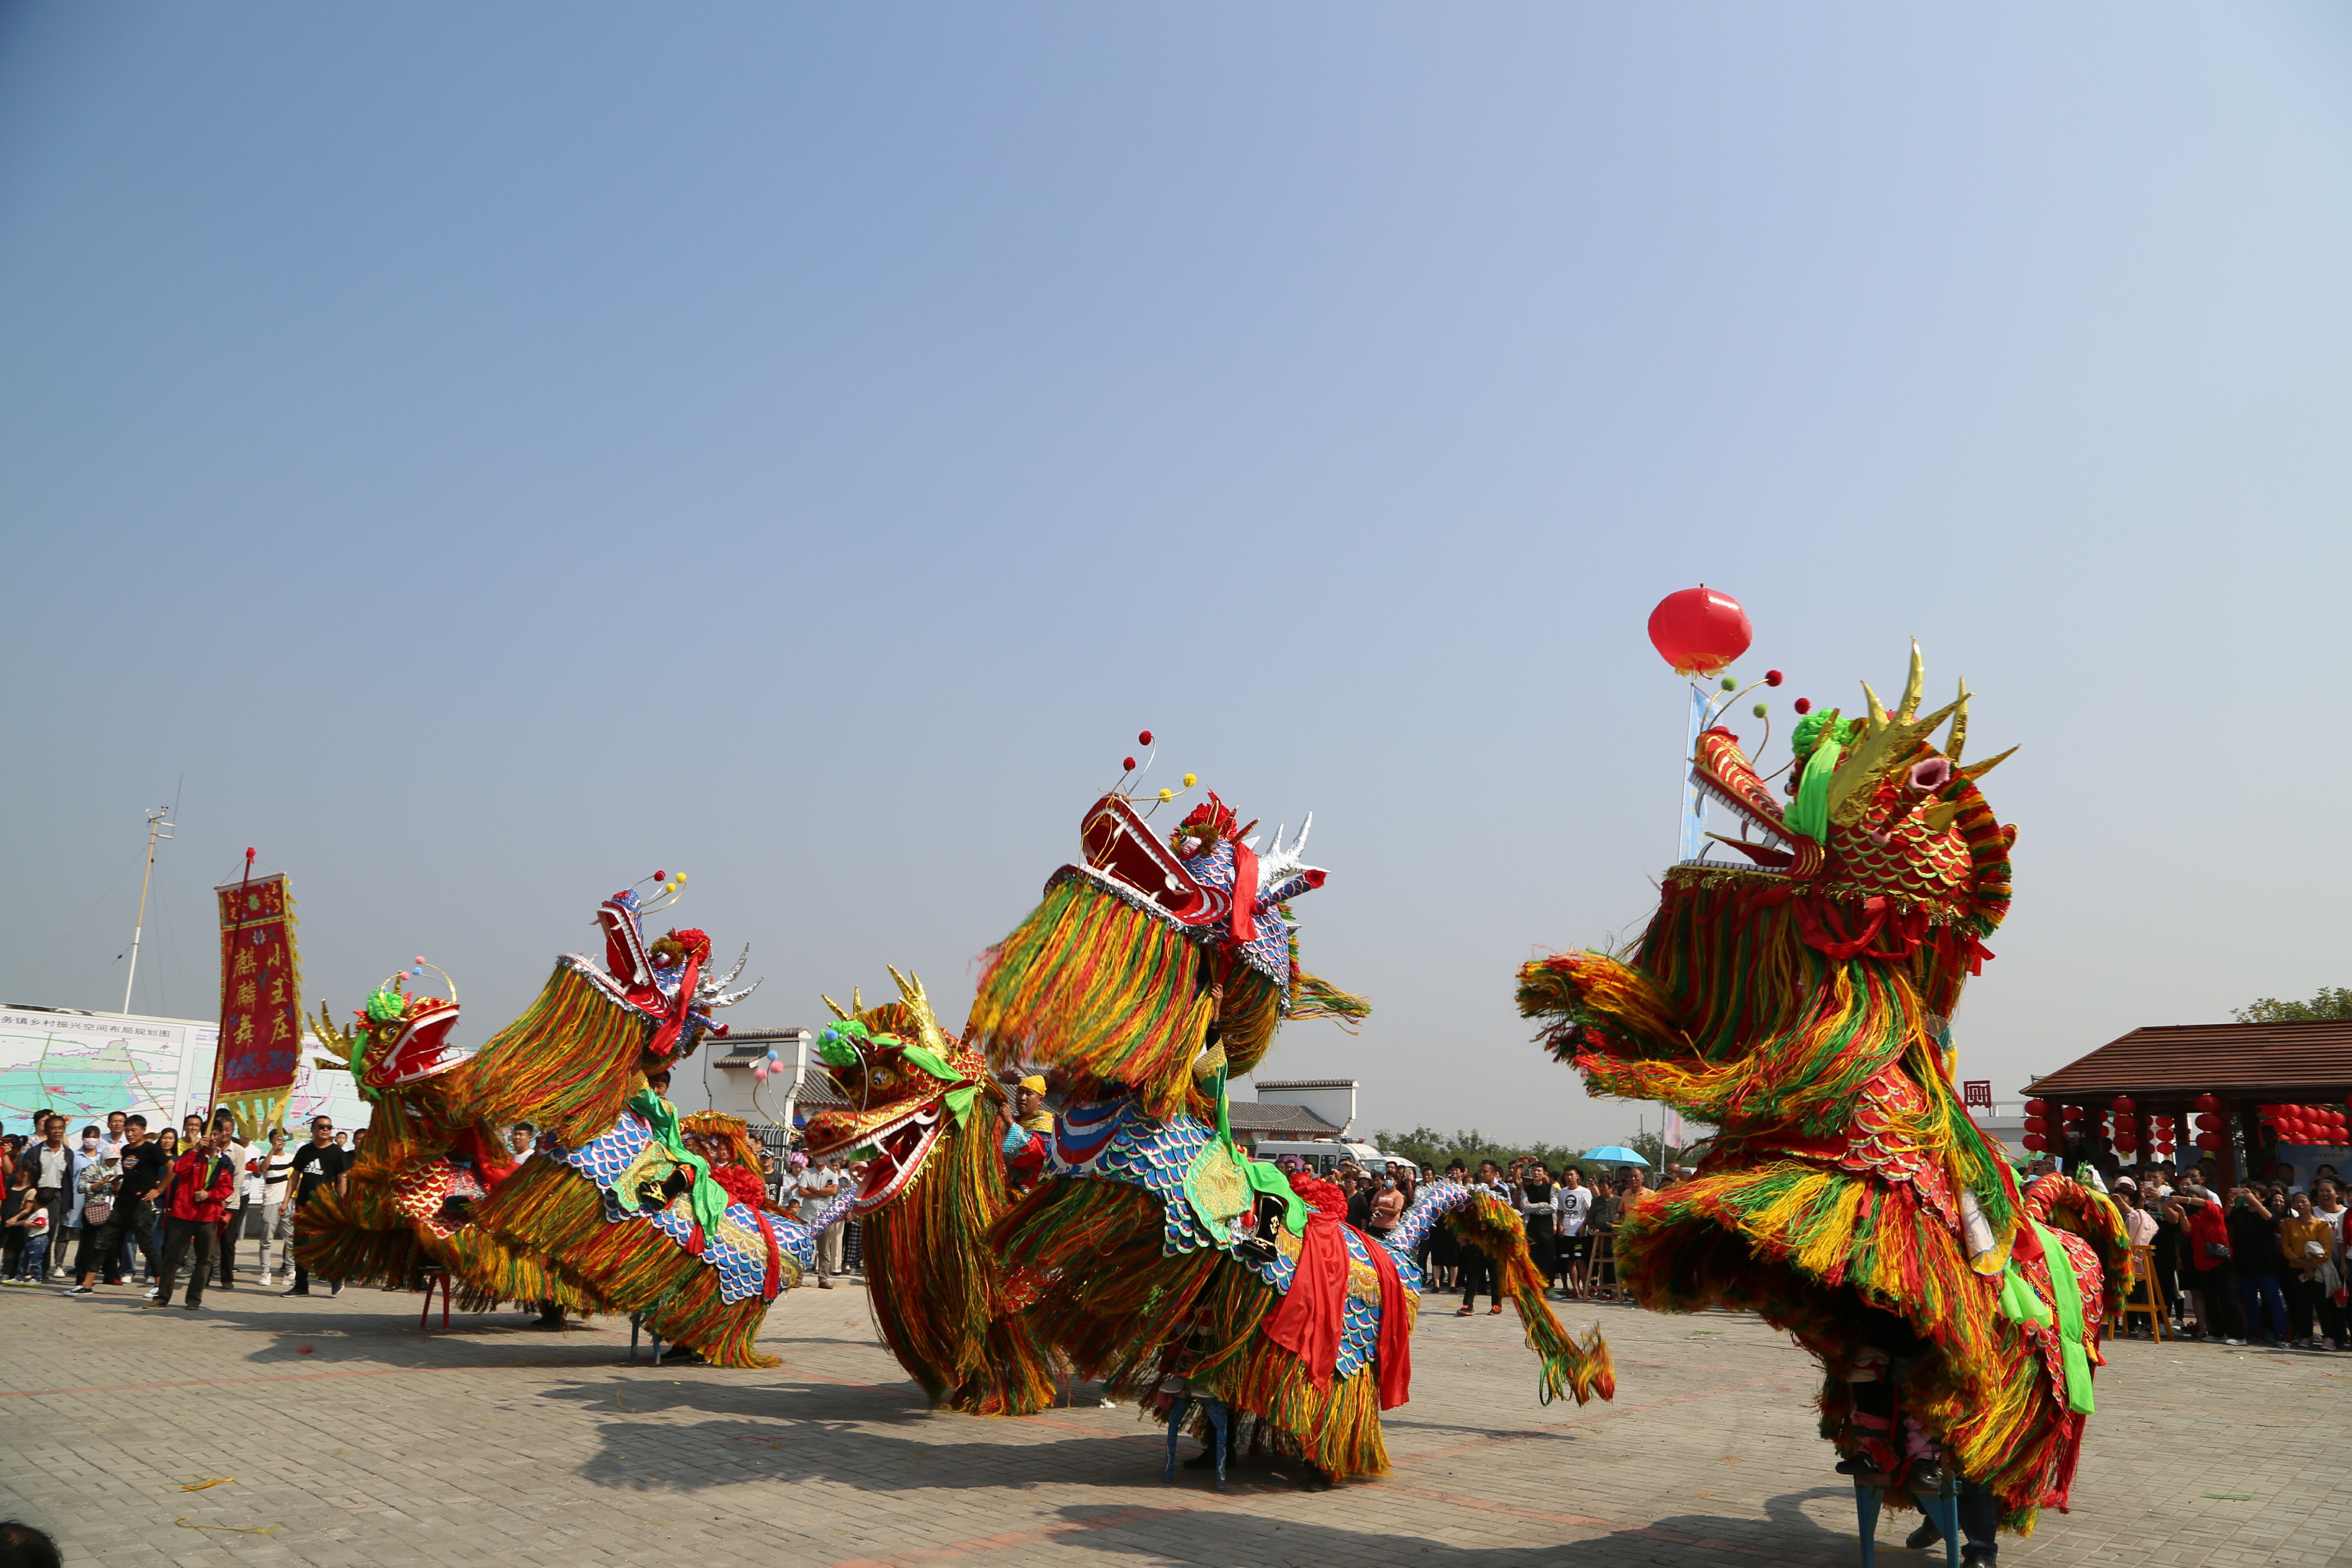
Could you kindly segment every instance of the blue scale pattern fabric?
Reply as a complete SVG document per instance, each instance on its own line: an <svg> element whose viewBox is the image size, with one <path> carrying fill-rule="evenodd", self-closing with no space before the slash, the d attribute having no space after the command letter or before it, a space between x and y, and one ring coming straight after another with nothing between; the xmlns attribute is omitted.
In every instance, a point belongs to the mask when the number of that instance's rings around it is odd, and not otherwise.
<svg viewBox="0 0 2352 1568"><path fill-rule="evenodd" d="M1126 1182L1144 1187L1161 1202L1165 1221L1163 1256L1230 1246L1230 1238L1218 1238L1199 1220L1183 1191L1183 1180L1194 1161L1214 1136L1213 1129L1184 1114L1162 1123L1143 1114L1130 1099L1069 1108L1056 1121L1056 1131L1046 1166L1046 1174ZM1115 1123L1106 1137L1105 1122Z"/></svg>
<svg viewBox="0 0 2352 1568"><path fill-rule="evenodd" d="M682 1250L692 1254L696 1226L681 1205L648 1213L637 1207L633 1194L625 1204L615 1187L634 1163L656 1143L650 1125L634 1112L625 1112L613 1127L577 1149L546 1144L542 1152L582 1174L599 1189L607 1223L649 1224ZM768 1268L763 1242L756 1251L731 1243L728 1235L708 1235L698 1260L719 1270L721 1301L731 1303L763 1294ZM727 1230L751 1238L759 1236L759 1215L747 1205L732 1202L726 1210ZM786 1247L782 1222L778 1223L779 1247L800 1258L799 1247ZM814 1237L810 1237L804 1267L814 1266Z"/></svg>
<svg viewBox="0 0 2352 1568"><path fill-rule="evenodd" d="M1437 1223L1448 1213L1470 1202L1473 1192L1466 1184L1440 1180L1423 1185L1417 1191L1414 1203L1401 1217L1385 1242L1391 1251L1402 1258L1409 1258L1417 1252Z"/></svg>

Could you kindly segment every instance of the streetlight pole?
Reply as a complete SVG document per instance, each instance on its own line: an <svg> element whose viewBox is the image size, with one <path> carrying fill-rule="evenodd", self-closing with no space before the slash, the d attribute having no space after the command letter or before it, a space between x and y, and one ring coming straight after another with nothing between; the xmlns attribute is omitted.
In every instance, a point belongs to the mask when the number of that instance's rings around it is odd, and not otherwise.
<svg viewBox="0 0 2352 1568"><path fill-rule="evenodd" d="M143 928L143 913L149 892L158 839L171 839L169 829L174 826L169 819L170 808L148 808L146 813L150 837L130 965L121 1013L130 1016L132 991Z"/></svg>

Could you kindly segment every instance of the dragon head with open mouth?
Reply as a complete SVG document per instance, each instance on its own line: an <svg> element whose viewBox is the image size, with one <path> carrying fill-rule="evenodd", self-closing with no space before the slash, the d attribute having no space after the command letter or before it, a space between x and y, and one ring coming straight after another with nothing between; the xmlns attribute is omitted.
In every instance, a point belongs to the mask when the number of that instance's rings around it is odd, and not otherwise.
<svg viewBox="0 0 2352 1568"><path fill-rule="evenodd" d="M814 1113L804 1132L811 1158L848 1156L865 1159L866 1170L857 1193L856 1212L865 1215L900 1197L934 1152L945 1130L970 1118L976 1100L987 1096L991 1106L1003 1099L980 1054L968 1050L939 1023L919 978L890 969L902 999L866 1008L856 991L849 1009L824 998L839 1020L819 1034L817 1055L849 1105Z"/></svg>
<svg viewBox="0 0 2352 1568"><path fill-rule="evenodd" d="M1738 818L1740 837L1709 836L1747 857L1752 871L1785 879L1794 889L1839 898L1888 896L1941 918L1977 921L1984 931L1998 924L2008 904L2007 852L2012 831L1995 820L1975 782L2011 754L2008 752L1964 768L1969 694L1963 684L1954 703L1921 717L1924 665L1915 642L1905 693L1891 713L1865 682L1866 714L1848 721L1834 710L1807 715L1797 727L1784 801L1776 796L1727 728L1711 728L1698 737L1691 773L1698 786ZM1700 861L1675 868L1679 873L1726 869L1721 863ZM1948 719L1950 726L1940 749L1927 739Z"/></svg>

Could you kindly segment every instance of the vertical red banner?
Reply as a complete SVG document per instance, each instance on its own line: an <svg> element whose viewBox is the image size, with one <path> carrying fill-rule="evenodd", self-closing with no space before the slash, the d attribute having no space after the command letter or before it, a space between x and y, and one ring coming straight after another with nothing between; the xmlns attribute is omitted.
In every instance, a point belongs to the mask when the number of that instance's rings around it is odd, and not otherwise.
<svg viewBox="0 0 2352 1568"><path fill-rule="evenodd" d="M302 1031L293 904L282 873L223 885L215 889L220 907L221 969L220 1038L211 1098L215 1106L236 1101L240 1122L263 1121L271 1102L281 1106L297 1076Z"/></svg>

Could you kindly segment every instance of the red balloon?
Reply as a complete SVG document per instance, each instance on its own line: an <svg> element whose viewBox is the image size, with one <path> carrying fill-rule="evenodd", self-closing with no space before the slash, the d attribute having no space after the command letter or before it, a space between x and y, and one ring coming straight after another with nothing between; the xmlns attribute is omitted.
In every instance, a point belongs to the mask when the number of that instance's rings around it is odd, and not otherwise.
<svg viewBox="0 0 2352 1568"><path fill-rule="evenodd" d="M1668 595L1650 614L1646 629L1654 647L1676 672L1686 676L1714 676L1747 651L1754 637L1752 625L1745 611L1733 597L1703 585Z"/></svg>

